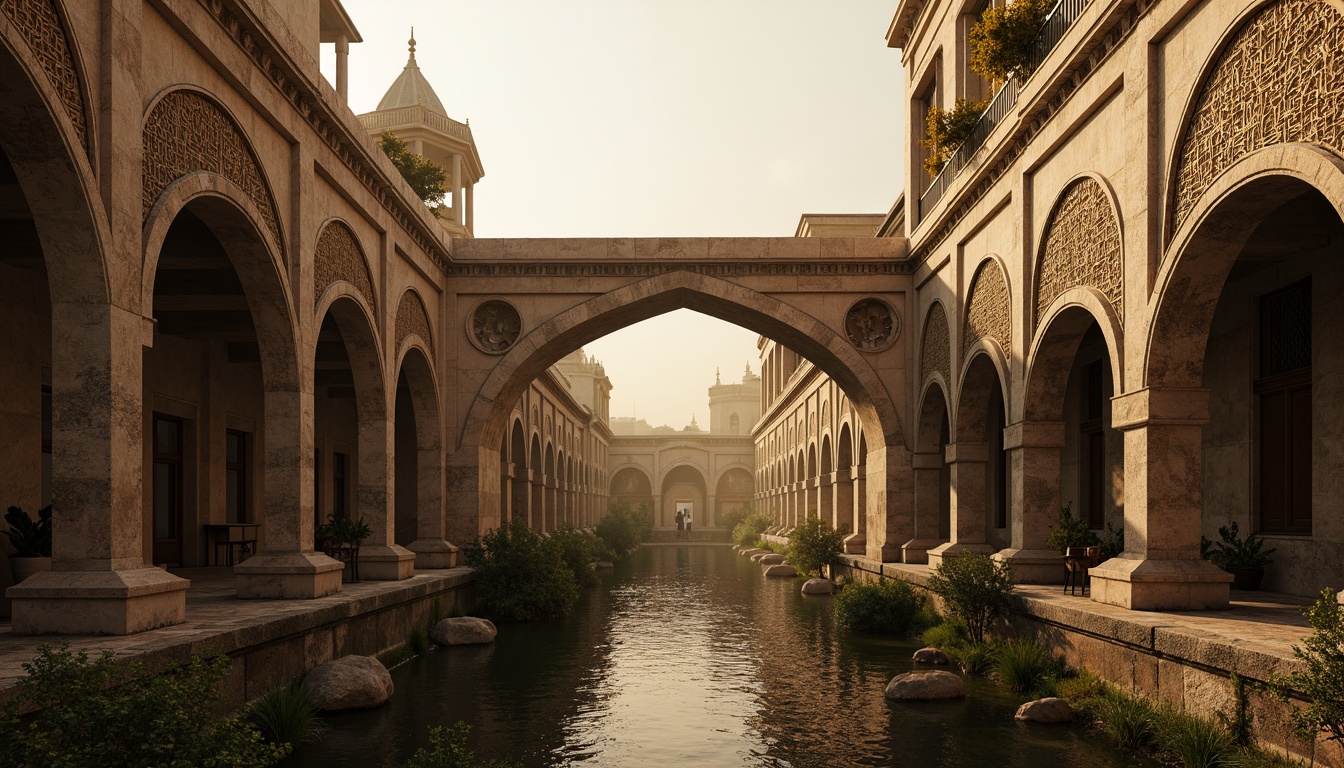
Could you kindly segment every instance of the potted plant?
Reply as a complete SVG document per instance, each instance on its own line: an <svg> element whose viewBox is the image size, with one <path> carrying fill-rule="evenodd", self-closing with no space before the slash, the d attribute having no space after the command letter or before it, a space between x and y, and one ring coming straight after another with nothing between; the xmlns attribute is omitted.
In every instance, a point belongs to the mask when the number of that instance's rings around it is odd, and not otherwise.
<svg viewBox="0 0 1344 768"><path fill-rule="evenodd" d="M1242 540L1239 536L1239 526L1234 520L1218 529L1220 541L1215 542L1201 536L1201 555L1235 577L1231 588L1245 590L1258 590L1263 578L1265 568L1271 561L1270 556L1276 548L1264 549L1265 540L1252 533Z"/></svg>
<svg viewBox="0 0 1344 768"><path fill-rule="evenodd" d="M33 519L18 506L9 506L4 519L10 525L5 533L15 551L9 556L15 585L34 573L50 570L52 553L51 506L47 505L39 510L37 520Z"/></svg>
<svg viewBox="0 0 1344 768"><path fill-rule="evenodd" d="M1071 502L1061 507L1058 527L1052 527L1046 544L1061 555L1066 555L1069 548L1098 546L1102 543L1098 536L1088 526L1087 522L1080 517L1075 517L1071 510Z"/></svg>

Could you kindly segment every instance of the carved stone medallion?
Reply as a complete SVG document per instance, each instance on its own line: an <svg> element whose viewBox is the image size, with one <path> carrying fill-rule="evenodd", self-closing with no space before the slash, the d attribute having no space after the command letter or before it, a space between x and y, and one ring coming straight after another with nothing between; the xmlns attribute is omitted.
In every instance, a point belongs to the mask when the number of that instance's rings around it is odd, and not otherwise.
<svg viewBox="0 0 1344 768"><path fill-rule="evenodd" d="M510 303L502 299L490 299L477 304L469 319L468 337L477 348L489 354L503 354L509 350L518 339L521 333L521 320L518 310Z"/></svg>
<svg viewBox="0 0 1344 768"><path fill-rule="evenodd" d="M890 347L899 336L900 328L899 318L887 302L876 298L866 298L855 303L846 314L845 329L849 341L858 349L865 352L880 352Z"/></svg>

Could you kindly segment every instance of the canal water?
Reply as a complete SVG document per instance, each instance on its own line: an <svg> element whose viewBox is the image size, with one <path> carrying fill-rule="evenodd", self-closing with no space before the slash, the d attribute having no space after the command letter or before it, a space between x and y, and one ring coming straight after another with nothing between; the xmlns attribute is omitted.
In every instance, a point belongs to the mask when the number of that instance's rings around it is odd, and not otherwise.
<svg viewBox="0 0 1344 768"><path fill-rule="evenodd" d="M318 768L397 766L428 741L428 727L464 721L472 726L472 744L480 758L510 757L528 766L794 766L912 766L1097 768L1156 765L1118 752L1078 727L1017 724L1012 716L1021 699L985 681L971 680L967 699L947 702L896 703L882 698L886 682L910 668L915 642L858 634L836 626L830 597L801 597L799 580L764 580L760 567L723 546L646 546L585 594L572 615L563 621L502 625L494 645L437 649L393 669L396 692L390 705L376 710L327 717L329 728L319 743L303 747L285 765Z"/></svg>

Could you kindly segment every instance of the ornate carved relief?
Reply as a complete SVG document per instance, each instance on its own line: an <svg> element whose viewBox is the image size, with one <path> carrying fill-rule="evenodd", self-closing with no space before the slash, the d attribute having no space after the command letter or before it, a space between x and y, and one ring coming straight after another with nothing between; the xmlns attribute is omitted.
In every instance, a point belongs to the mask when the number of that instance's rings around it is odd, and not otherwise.
<svg viewBox="0 0 1344 768"><path fill-rule="evenodd" d="M508 351L521 335L521 320L518 310L508 301L501 299L489 299L478 304L468 318L467 334L470 341L479 349L489 354L502 354Z"/></svg>
<svg viewBox="0 0 1344 768"><path fill-rule="evenodd" d="M848 311L845 318L845 328L848 339L859 350L867 352L878 352L889 348L899 336L900 328L899 318L887 302L876 298L866 298L858 301Z"/></svg>
<svg viewBox="0 0 1344 768"><path fill-rule="evenodd" d="M945 313L940 302L935 302L931 307L926 318L921 345L921 378L925 379L935 371L942 373L946 383L950 386L952 381L951 374L951 355L950 336Z"/></svg>
<svg viewBox="0 0 1344 768"><path fill-rule="evenodd" d="M673 259L657 262L615 264L607 263L568 263L551 260L501 263L495 262L454 262L444 266L445 273L452 277L605 277L620 276L643 277L682 272L718 277L783 276L881 276L907 274L912 271L905 263L892 260L875 263L840 263L741 261L714 263L694 263Z"/></svg>
<svg viewBox="0 0 1344 768"><path fill-rule="evenodd" d="M396 346L398 350L406 338L413 334L418 335L424 342L432 356L433 352L433 342L432 335L430 330L431 326L426 308L418 294L412 290L408 290L403 293L398 306L395 325L396 335Z"/></svg>
<svg viewBox="0 0 1344 768"><path fill-rule="evenodd" d="M991 259L986 259L980 266L972 280L969 294L966 324L963 341L963 355L981 338L995 339L1006 353L1011 353L1011 303L1006 280L998 263Z"/></svg>
<svg viewBox="0 0 1344 768"><path fill-rule="evenodd" d="M1106 192L1094 178L1084 177L1067 188L1046 224L1043 248L1036 281L1035 318L1039 322L1050 303L1066 290L1078 286L1090 286L1103 294L1112 306L1118 319L1123 320L1123 275L1119 225Z"/></svg>
<svg viewBox="0 0 1344 768"><path fill-rule="evenodd" d="M1272 4L1248 21L1228 42L1198 96L1176 163L1173 232L1185 221L1199 197L1221 173L1246 154L1274 144L1309 141L1344 151L1344 55L1344 16L1328 3L1315 0L1283 0Z"/></svg>
<svg viewBox="0 0 1344 768"><path fill-rule="evenodd" d="M315 250L314 275L314 305L318 302L326 287L337 281L344 281L352 285L366 300L376 313L375 293L364 253L352 231L343 222L331 221L321 232Z"/></svg>
<svg viewBox="0 0 1344 768"><path fill-rule="evenodd" d="M73 54L73 47L54 2L50 0L0 0L0 10L19 31L60 98L62 107L70 120L82 145L87 145L87 121L84 98Z"/></svg>
<svg viewBox="0 0 1344 768"><path fill-rule="evenodd" d="M269 232L277 245L281 245L277 209L256 157L232 119L217 105L198 92L179 90L166 95L155 106L146 120L143 133L143 213L145 217L164 190L176 179L193 172L206 171L218 174L240 187L260 213Z"/></svg>

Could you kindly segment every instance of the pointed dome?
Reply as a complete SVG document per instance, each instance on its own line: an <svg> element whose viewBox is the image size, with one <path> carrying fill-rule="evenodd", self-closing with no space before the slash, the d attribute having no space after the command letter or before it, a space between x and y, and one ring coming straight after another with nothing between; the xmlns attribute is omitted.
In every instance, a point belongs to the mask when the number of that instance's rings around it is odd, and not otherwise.
<svg viewBox="0 0 1344 768"><path fill-rule="evenodd" d="M377 107L379 111L411 106L419 104L436 113L446 116L446 110L431 86L421 72L415 58L416 42L413 35L409 41L410 54L406 67L382 98Z"/></svg>

